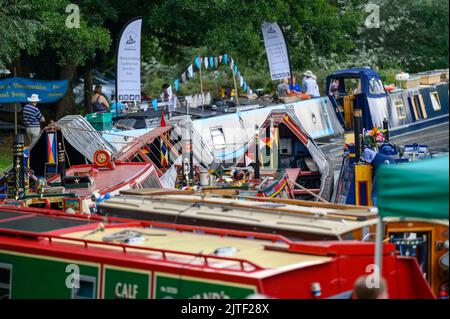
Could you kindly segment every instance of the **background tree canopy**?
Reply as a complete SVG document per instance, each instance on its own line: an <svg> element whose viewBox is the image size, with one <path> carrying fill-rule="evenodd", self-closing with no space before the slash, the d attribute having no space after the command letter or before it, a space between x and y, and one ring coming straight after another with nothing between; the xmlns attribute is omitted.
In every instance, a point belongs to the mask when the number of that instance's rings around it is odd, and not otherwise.
<svg viewBox="0 0 450 319"><path fill-rule="evenodd" d="M367 1L355 0L158 0L77 0L0 0L0 69L7 67L23 77L33 72L36 77L46 79L67 78L73 84L81 77L90 85L92 69L104 70L114 68L117 38L122 28L128 20L136 16L143 16L142 48L144 89L151 95L157 95L162 82L172 80L182 72L197 54L212 55L226 53L232 54L252 88L271 86L261 30L262 21L277 21L284 30L290 53L292 70L299 72L309 68L321 76L338 68L367 65L383 71L388 70L415 72L432 69L448 67L448 13L449 5L447 0L376 0L371 2L380 6L380 28L366 28L365 21L371 12L367 12ZM66 28L65 23L68 14L66 8L71 2L80 6L80 28ZM73 98L70 93L55 110L57 116L72 112ZM224 71L221 79L206 76L206 86L215 86L229 77Z"/></svg>

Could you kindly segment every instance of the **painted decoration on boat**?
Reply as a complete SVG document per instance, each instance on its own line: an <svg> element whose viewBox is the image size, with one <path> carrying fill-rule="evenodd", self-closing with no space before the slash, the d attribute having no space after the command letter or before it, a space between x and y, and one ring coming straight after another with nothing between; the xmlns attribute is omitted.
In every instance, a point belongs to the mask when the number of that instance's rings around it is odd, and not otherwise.
<svg viewBox="0 0 450 319"><path fill-rule="evenodd" d="M174 275L163 273L155 273L154 296L155 299L171 298L178 299L244 299L257 291L255 286L221 281L202 278Z"/></svg>
<svg viewBox="0 0 450 319"><path fill-rule="evenodd" d="M106 299L146 299L151 298L150 292L151 280L151 273L147 271L105 265L104 270L104 288L103 297Z"/></svg>
<svg viewBox="0 0 450 319"><path fill-rule="evenodd" d="M0 257L1 265L9 266L10 272L10 283L5 285L5 290L2 294L9 294L10 298L43 299L41 298L54 299L85 299L98 298L99 294L99 265L75 260L69 260L46 256L46 257L15 252L0 251ZM78 289L75 284L76 276L79 276Z"/></svg>

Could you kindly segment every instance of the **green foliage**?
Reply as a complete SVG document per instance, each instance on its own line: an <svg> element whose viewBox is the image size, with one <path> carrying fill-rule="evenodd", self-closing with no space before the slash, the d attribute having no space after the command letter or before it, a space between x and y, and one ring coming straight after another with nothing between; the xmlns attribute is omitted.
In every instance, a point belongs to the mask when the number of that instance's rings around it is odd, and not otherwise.
<svg viewBox="0 0 450 319"><path fill-rule="evenodd" d="M32 7L25 1L19 1L0 0L0 69L13 62L13 60L20 56L21 51L23 50L29 53L33 52L40 46L36 38L36 32L40 26L39 22L34 19Z"/></svg>
<svg viewBox="0 0 450 319"><path fill-rule="evenodd" d="M29 0L35 10L36 15L43 26L40 31L38 36L40 41L47 47L55 51L57 55L59 64L63 65L69 61L73 62L76 65L83 65L86 60L95 56L97 50L108 52L111 40L108 30L101 26L103 21L101 12L96 12L92 7L93 1L86 1L86 6L80 6L80 28L67 28L66 21L69 15L66 11L67 6L73 2L66 0L48 0L44 1L38 0Z"/></svg>

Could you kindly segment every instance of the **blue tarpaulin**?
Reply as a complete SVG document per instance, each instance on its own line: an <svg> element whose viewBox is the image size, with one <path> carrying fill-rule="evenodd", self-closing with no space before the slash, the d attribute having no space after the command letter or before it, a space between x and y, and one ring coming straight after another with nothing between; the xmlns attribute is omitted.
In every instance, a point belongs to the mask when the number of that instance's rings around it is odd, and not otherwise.
<svg viewBox="0 0 450 319"><path fill-rule="evenodd" d="M0 79L0 103L23 103L28 102L26 97L30 97L33 94L38 94L40 99L43 100L39 103L54 103L61 99L66 93L68 86L68 80L48 81L16 77L11 78Z"/></svg>

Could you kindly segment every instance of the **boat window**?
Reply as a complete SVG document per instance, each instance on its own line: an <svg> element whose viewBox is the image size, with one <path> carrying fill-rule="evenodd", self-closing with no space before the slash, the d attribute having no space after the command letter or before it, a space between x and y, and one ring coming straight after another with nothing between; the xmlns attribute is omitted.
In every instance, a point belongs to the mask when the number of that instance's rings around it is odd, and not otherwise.
<svg viewBox="0 0 450 319"><path fill-rule="evenodd" d="M401 119L405 119L406 117L406 113L404 104L402 99L397 99L395 100L394 101L394 106L396 110L398 118Z"/></svg>
<svg viewBox="0 0 450 319"><path fill-rule="evenodd" d="M385 92L383 85L380 79L373 77L369 82L369 93L372 94L384 94Z"/></svg>
<svg viewBox="0 0 450 319"><path fill-rule="evenodd" d="M73 288L72 291L72 299L94 299L96 296L95 292L96 288L96 278L91 276L89 276L81 275L80 278L79 283L79 287L77 288Z"/></svg>
<svg viewBox="0 0 450 319"><path fill-rule="evenodd" d="M13 265L8 264L0 263L0 300L5 299L10 299L11 284L12 266Z"/></svg>
<svg viewBox="0 0 450 319"><path fill-rule="evenodd" d="M437 111L441 110L441 106L440 99L439 100L438 92L430 92L430 96L432 104L434 111Z"/></svg>
<svg viewBox="0 0 450 319"><path fill-rule="evenodd" d="M220 127L218 128L211 128L210 133L211 131L211 134L212 140L216 150L220 150L225 149L226 144L225 139L224 133L222 128Z"/></svg>

